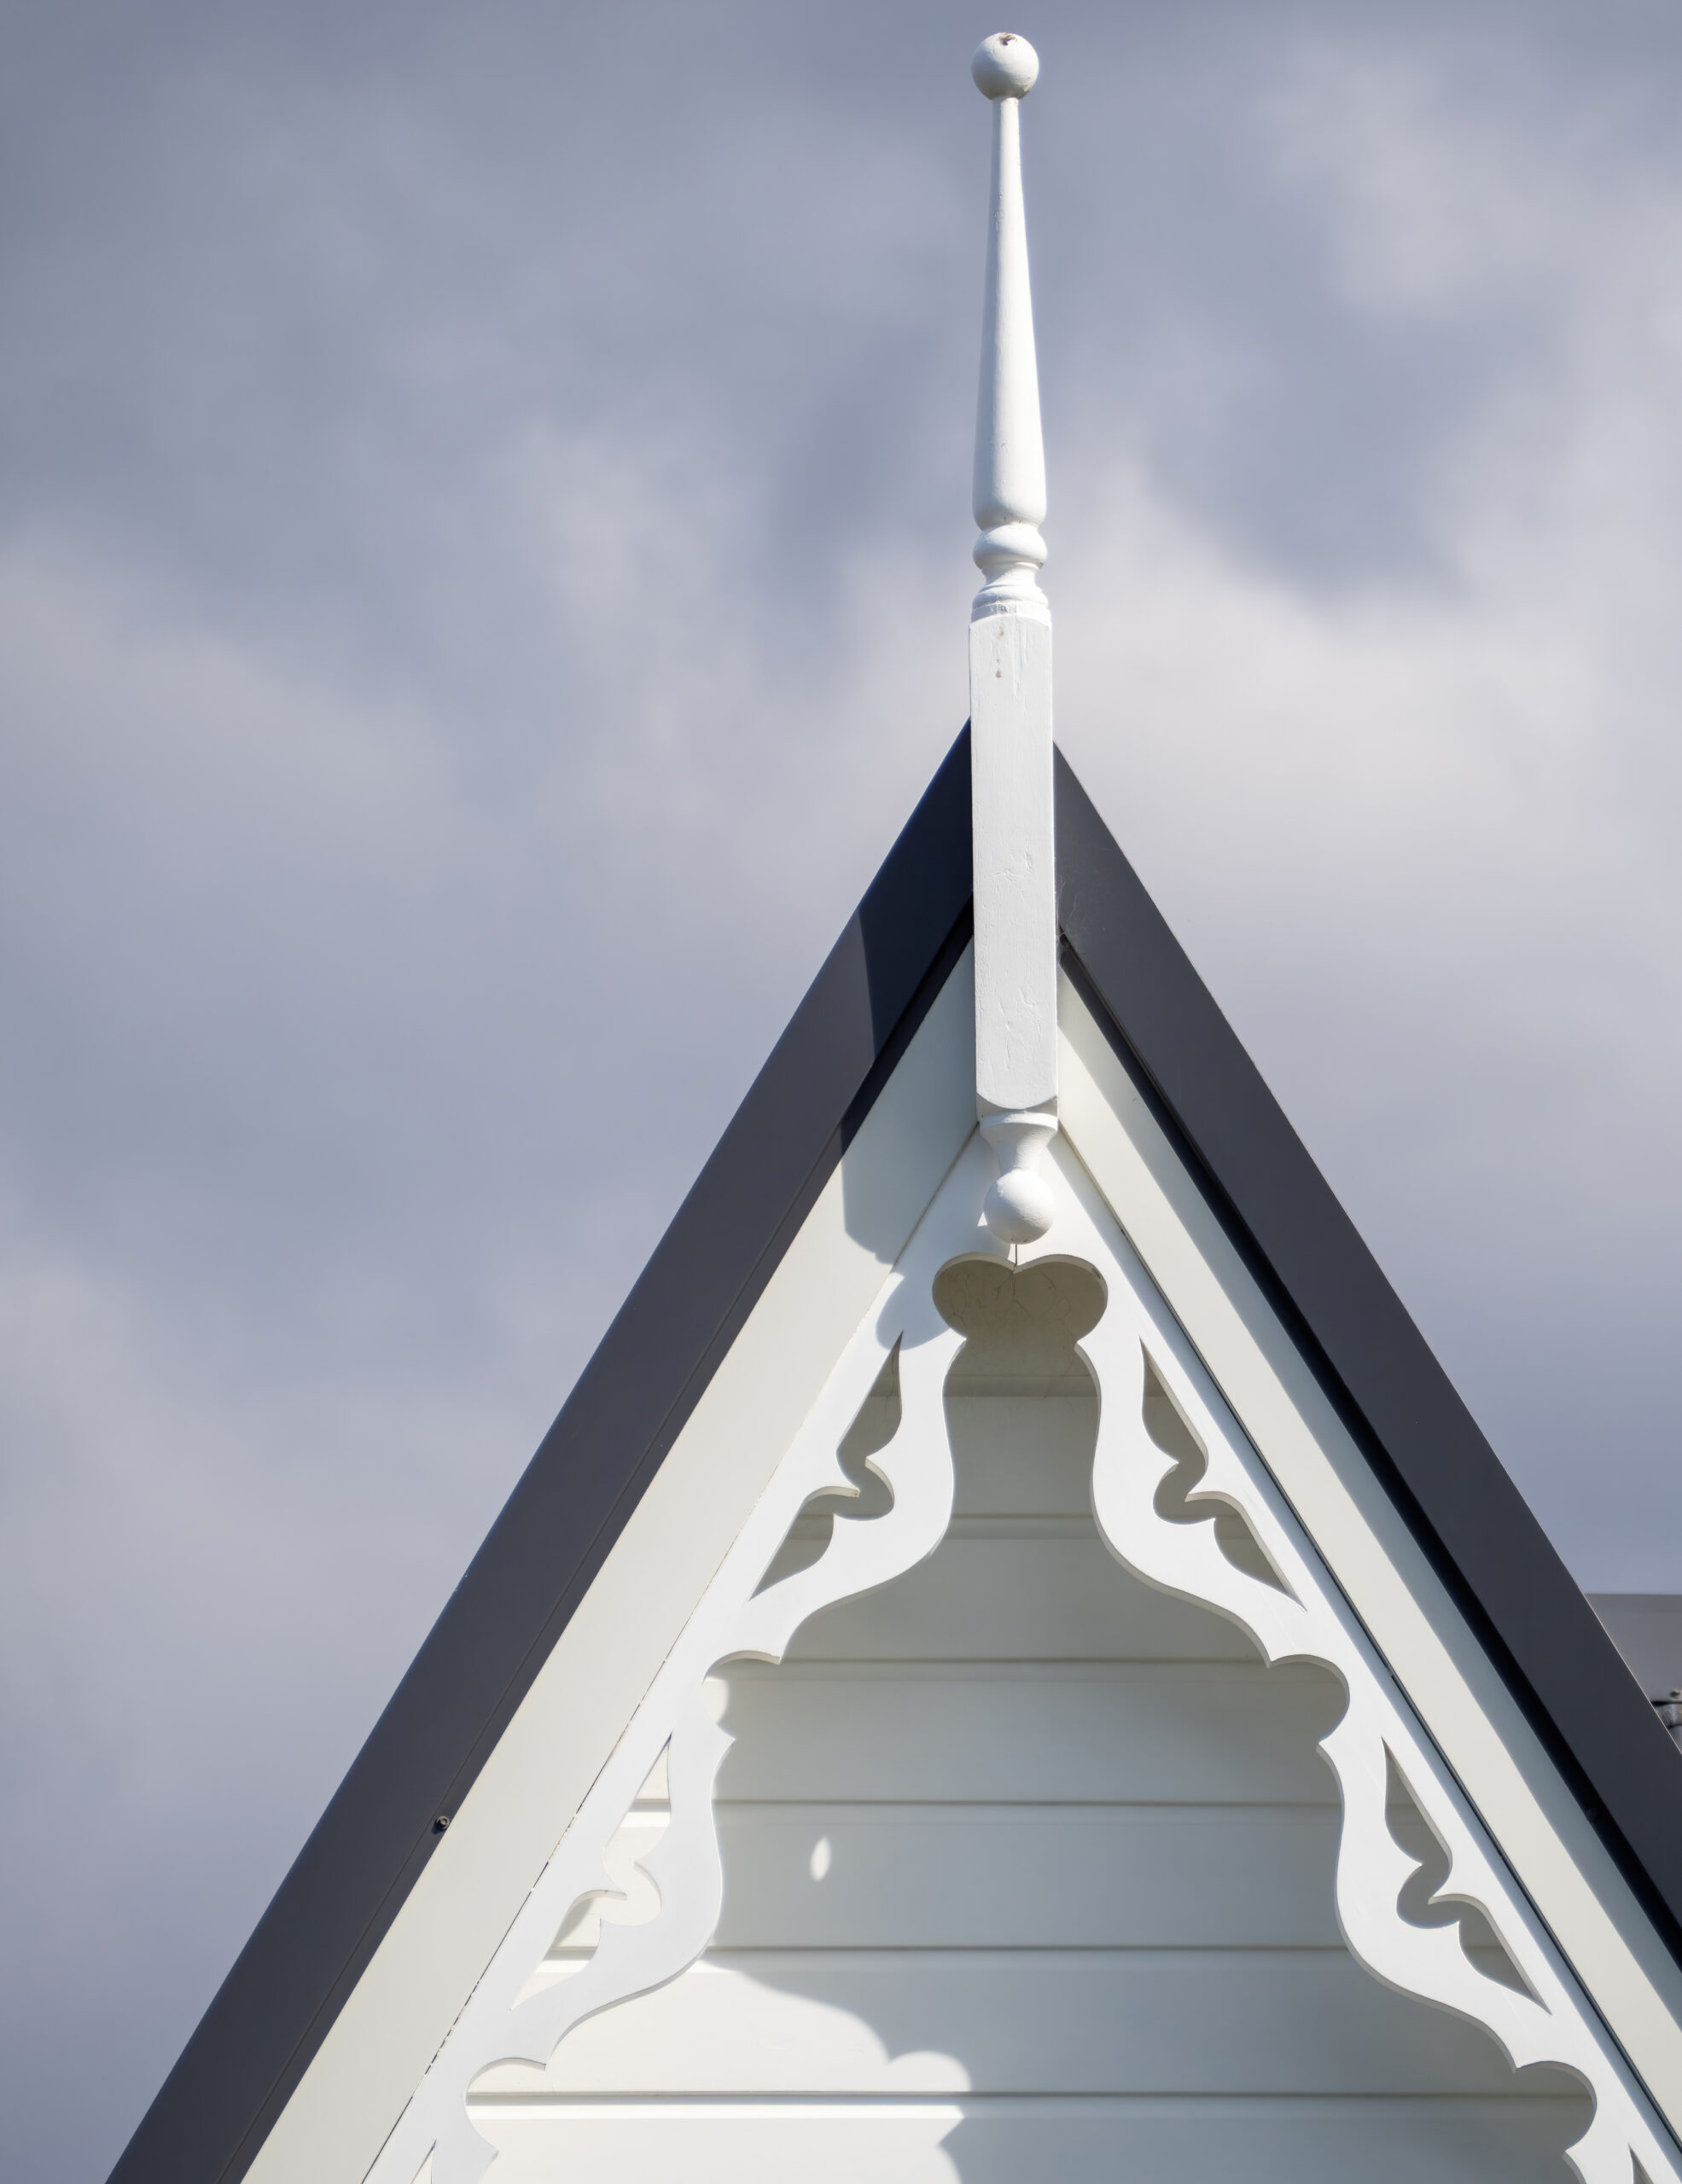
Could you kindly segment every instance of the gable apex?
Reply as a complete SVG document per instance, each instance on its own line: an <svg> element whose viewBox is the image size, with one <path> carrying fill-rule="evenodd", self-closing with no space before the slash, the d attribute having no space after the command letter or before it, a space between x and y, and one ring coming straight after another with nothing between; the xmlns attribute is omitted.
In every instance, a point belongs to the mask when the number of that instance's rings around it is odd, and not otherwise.
<svg viewBox="0 0 1682 2184"><path fill-rule="evenodd" d="M970 799L968 732L954 746L113 2175L113 2184L230 2184L248 2171L487 1763L963 958L969 930ZM1673 1747L1621 1660L1060 753L1055 761L1058 912L1064 974L1109 1061L1089 1044L1091 1064L1118 1072L1196 1188L1231 1252L1288 1333L1388 1505L1486 1654L1672 1955L1682 1958L1682 1833ZM1076 1150L1092 1157L1071 1115Z"/></svg>

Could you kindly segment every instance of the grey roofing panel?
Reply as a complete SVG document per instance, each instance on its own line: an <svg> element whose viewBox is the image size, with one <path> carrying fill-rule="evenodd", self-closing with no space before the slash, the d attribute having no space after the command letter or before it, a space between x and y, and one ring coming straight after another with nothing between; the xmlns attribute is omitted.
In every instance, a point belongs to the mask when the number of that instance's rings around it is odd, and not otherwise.
<svg viewBox="0 0 1682 2184"><path fill-rule="evenodd" d="M1650 1700L1669 1697L1682 1690L1682 1595L1647 1594L1592 1594L1586 1598Z"/></svg>

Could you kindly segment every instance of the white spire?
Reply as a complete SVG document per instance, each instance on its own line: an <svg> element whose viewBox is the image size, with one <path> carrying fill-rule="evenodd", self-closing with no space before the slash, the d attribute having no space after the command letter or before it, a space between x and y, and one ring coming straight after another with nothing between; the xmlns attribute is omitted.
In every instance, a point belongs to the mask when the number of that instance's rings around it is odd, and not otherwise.
<svg viewBox="0 0 1682 2184"><path fill-rule="evenodd" d="M969 642L975 933L977 1115L1000 1164L1000 1178L987 1194L986 1217L995 1235L1012 1246L1031 1240L1049 1228L1056 1207L1043 1154L1057 1126L1056 1021L1057 936L1053 841L1051 615L1036 574L1046 557L1039 527L1045 514L1045 488L1020 162L1020 102L1037 80L1039 59L1027 40L1008 32L987 38L973 57L972 76L993 107L993 159L974 485L975 559L987 578L973 605Z"/></svg>
<svg viewBox="0 0 1682 2184"><path fill-rule="evenodd" d="M973 488L974 517L981 530L973 556L987 578L972 608L975 619L998 610L1049 613L1036 577L1047 555L1039 529L1046 512L1046 493L1020 159L1020 102L1038 80L1039 58L1026 40L1009 32L989 38L974 55L971 75L993 106L992 173Z"/></svg>

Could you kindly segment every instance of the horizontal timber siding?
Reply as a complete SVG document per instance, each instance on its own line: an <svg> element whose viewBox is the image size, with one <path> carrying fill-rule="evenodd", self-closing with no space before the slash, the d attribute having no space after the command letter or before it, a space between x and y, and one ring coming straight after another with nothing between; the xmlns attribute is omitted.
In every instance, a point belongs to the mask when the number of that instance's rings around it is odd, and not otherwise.
<svg viewBox="0 0 1682 2184"><path fill-rule="evenodd" d="M1332 1779L1315 1745L1342 1711L1336 1682L1306 1666L1266 1670L1232 1625L1129 1578L1097 1539L1087 1487L1096 1410L1090 1398L990 1395L951 1404L960 1484L953 1529L934 1558L887 1589L814 1618L783 1666L731 1664L725 1721L736 1740L719 1780L725 1906L714 1945L684 1978L576 2027L545 2071L508 2065L480 2081L474 2117L500 2150L503 2184L858 2179L885 2184L1213 2178L1563 2181L1563 2148L1586 2121L1584 2105L1563 2076L1513 2072L1481 2030L1382 1987L1342 1948L1331 1897L1339 1818ZM655 1842L665 1819L655 1777L617 1846L631 1917L653 1908L634 1859ZM593 1945L600 1906L585 1905L557 1941L544 1976L567 1978ZM825 1526L806 1519L784 1555L809 1560Z"/></svg>

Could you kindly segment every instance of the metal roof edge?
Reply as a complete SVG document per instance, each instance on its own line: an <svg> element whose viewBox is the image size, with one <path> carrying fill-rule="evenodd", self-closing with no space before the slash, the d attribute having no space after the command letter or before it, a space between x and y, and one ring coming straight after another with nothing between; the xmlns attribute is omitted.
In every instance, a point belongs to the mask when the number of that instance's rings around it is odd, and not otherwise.
<svg viewBox="0 0 1682 2184"><path fill-rule="evenodd" d="M1124 1063L1148 1093L1238 1247L1291 1328L1369 1461L1475 1630L1672 1953L1682 1962L1682 1793L1674 1746L1594 1612L1061 753L1056 758L1059 917L1071 967Z"/></svg>
<svg viewBox="0 0 1682 2184"><path fill-rule="evenodd" d="M453 1813L476 1776L968 941L971 886L969 747L968 727L960 733L285 1879L112 2171L110 2184L235 2184L246 2172L436 1846L435 1818Z"/></svg>

